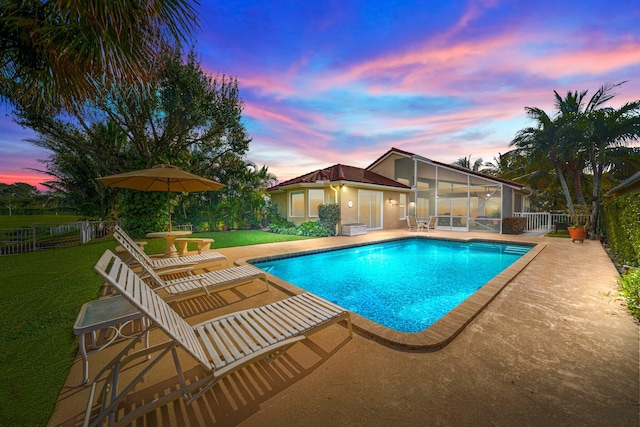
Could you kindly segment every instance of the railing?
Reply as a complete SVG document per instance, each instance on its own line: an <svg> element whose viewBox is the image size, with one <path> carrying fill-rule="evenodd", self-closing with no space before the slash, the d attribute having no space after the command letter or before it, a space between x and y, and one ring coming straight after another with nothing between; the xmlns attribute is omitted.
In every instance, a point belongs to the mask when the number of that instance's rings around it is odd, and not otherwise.
<svg viewBox="0 0 640 427"><path fill-rule="evenodd" d="M191 224L185 224L183 225L172 225L172 230L175 231L193 231L193 225Z"/></svg>
<svg viewBox="0 0 640 427"><path fill-rule="evenodd" d="M569 214L565 213L533 212L516 212L513 216L527 218L527 223L524 231L543 231L548 232L553 230L555 224L560 223L569 223ZM583 217L583 214L578 216Z"/></svg>
<svg viewBox="0 0 640 427"><path fill-rule="evenodd" d="M112 232L113 226L118 224L118 221L85 221L69 223L34 223L31 228L0 229L0 255L24 253L38 250L74 246L86 243L92 240L109 236Z"/></svg>

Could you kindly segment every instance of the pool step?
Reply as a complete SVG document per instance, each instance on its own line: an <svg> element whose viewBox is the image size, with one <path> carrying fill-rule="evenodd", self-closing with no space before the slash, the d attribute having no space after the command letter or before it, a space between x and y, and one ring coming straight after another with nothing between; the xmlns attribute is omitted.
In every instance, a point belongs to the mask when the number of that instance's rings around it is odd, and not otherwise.
<svg viewBox="0 0 640 427"><path fill-rule="evenodd" d="M507 245L504 249L503 253L512 254L523 255L527 253L531 248L527 246ZM476 242L469 244L469 248L481 249L488 250L499 251L500 247L495 244L487 243Z"/></svg>
<svg viewBox="0 0 640 427"><path fill-rule="evenodd" d="M488 249L494 250L498 250L500 248L494 244L490 243L481 243L475 242L477 243L469 243L469 248Z"/></svg>
<svg viewBox="0 0 640 427"><path fill-rule="evenodd" d="M526 246L506 246L504 253L523 255L527 253L531 248Z"/></svg>

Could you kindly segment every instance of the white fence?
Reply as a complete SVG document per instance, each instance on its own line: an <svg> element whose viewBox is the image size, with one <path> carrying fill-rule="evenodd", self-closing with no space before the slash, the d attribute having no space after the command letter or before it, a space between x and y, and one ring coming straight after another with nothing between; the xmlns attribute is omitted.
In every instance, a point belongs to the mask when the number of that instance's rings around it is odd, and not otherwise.
<svg viewBox="0 0 640 427"><path fill-rule="evenodd" d="M533 212L516 212L513 216L527 218L527 223L524 231L542 231L549 232L554 229L555 224L562 223L569 223L570 219L569 214L565 213Z"/></svg>
<svg viewBox="0 0 640 427"><path fill-rule="evenodd" d="M0 229L0 255L24 253L38 250L74 246L86 243L92 240L109 236L113 230L113 226L118 224L118 221L85 221L69 223L38 223L29 228L5 229Z"/></svg>

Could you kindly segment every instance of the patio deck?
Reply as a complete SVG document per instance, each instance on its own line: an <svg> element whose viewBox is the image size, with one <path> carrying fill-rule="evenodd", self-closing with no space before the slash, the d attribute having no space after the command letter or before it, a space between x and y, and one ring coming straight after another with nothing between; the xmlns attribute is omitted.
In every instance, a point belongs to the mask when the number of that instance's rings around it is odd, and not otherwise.
<svg viewBox="0 0 640 427"><path fill-rule="evenodd" d="M408 350L386 345L358 333L350 340L344 327L329 327L296 346L274 363L258 362L224 379L188 408L181 399L145 417L146 425L214 426L435 425L524 425L639 426L640 342L639 327L616 298L616 271L599 242L571 243L570 239L439 232L435 235L456 238L478 237L546 243L545 247L460 334L441 350ZM215 308L216 315L278 300L288 295L275 285L266 293L263 284L255 283L173 305L193 324L210 316L207 311ZM218 250L232 261L237 260L416 234L399 231L232 248ZM82 368L79 356L59 397L50 425L77 426L83 415L89 388L81 385ZM149 375L130 398L132 406L177 385L174 366L168 363ZM122 347L116 345L94 355L90 360L90 376ZM203 372L188 357L181 358L188 379ZM151 330L151 341L162 339L156 330Z"/></svg>

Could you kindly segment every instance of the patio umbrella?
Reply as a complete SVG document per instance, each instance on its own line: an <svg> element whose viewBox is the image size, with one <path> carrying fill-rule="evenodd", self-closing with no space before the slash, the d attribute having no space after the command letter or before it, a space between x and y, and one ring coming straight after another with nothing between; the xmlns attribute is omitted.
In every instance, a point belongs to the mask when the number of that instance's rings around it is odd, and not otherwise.
<svg viewBox="0 0 640 427"><path fill-rule="evenodd" d="M167 207L169 218L169 231L171 231L170 192L189 192L214 191L224 187L224 185L212 180L190 173L170 164L161 164L148 169L139 170L100 178L97 179L106 186L131 189L143 191L167 191Z"/></svg>

